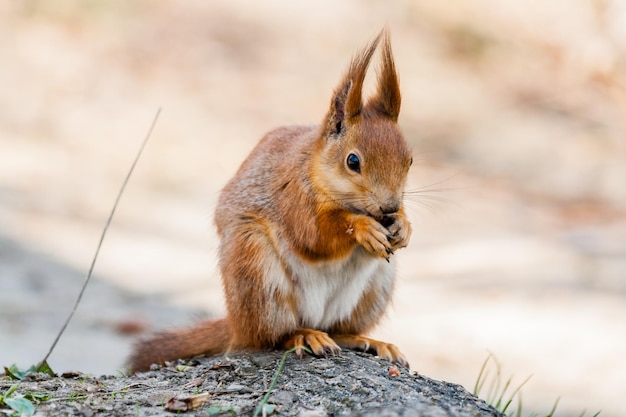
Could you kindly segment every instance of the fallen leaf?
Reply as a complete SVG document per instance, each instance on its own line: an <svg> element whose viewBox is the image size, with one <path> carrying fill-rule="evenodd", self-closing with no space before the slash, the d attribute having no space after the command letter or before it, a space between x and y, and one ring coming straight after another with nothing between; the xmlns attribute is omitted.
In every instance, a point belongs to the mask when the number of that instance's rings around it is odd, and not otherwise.
<svg viewBox="0 0 626 417"><path fill-rule="evenodd" d="M188 411L193 410L199 407L209 398L210 394L208 392L200 394L191 396L176 396L169 399L166 404L165 408L167 411L178 412L184 412Z"/></svg>
<svg viewBox="0 0 626 417"><path fill-rule="evenodd" d="M228 362L219 362L221 363L216 363L212 365L211 365L210 369L213 370L218 370L224 368L228 368L232 367L232 364Z"/></svg>
<svg viewBox="0 0 626 417"><path fill-rule="evenodd" d="M188 389L193 388L201 386L204 382L205 380L202 378L197 378L182 386L184 387L181 388Z"/></svg>

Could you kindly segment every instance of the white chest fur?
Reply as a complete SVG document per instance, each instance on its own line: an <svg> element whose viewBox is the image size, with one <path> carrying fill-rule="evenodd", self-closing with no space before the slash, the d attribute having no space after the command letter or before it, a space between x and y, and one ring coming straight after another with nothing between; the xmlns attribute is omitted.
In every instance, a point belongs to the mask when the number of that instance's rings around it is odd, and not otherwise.
<svg viewBox="0 0 626 417"><path fill-rule="evenodd" d="M383 259L373 257L358 246L351 255L344 260L311 264L294 257L287 260L291 269L297 295L300 326L323 330L327 329L337 322L348 319L364 293L375 282L376 286L391 286L394 276L395 266L393 260L389 263Z"/></svg>

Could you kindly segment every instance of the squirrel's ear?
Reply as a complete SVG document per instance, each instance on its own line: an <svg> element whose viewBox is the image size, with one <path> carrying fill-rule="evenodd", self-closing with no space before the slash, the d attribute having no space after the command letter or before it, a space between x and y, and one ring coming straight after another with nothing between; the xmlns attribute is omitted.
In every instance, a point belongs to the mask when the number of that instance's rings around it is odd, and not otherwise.
<svg viewBox="0 0 626 417"><path fill-rule="evenodd" d="M382 34L382 31L364 50L354 56L346 74L335 91L332 98L329 111L326 117L326 136L341 135L345 132L346 128L358 118L362 110L362 88L368 66Z"/></svg>
<svg viewBox="0 0 626 417"><path fill-rule="evenodd" d="M398 118L401 102L401 96L398 79L392 52L389 33L386 27L382 32L383 42L381 63L378 76L378 85L376 95L369 100L367 104L377 113L387 117L395 122Z"/></svg>

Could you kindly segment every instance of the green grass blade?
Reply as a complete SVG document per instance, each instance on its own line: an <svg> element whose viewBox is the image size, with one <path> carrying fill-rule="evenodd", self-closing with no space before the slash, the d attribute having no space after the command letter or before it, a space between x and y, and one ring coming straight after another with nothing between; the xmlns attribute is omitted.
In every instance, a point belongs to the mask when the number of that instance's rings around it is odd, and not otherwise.
<svg viewBox="0 0 626 417"><path fill-rule="evenodd" d="M481 367L474 387L473 394L477 396L478 396L486 380L487 374L486 372L485 374L486 367L492 356L491 352L487 357L483 363Z"/></svg>
<svg viewBox="0 0 626 417"><path fill-rule="evenodd" d="M303 349L309 353L312 354L310 350L301 346L298 346L293 348L286 351L283 355L279 363L278 367L268 388L267 392L257 407L252 417L257 417L262 410L266 406L270 396L274 389L279 377L282 372L288 354L293 352L298 349Z"/></svg>

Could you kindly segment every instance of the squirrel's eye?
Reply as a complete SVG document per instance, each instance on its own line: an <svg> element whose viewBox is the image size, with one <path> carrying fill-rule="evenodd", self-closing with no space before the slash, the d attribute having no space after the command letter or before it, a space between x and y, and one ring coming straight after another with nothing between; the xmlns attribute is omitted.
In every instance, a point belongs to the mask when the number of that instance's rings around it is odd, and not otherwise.
<svg viewBox="0 0 626 417"><path fill-rule="evenodd" d="M346 163L349 169L358 173L360 172L360 161L358 156L352 153L350 153L347 158Z"/></svg>

